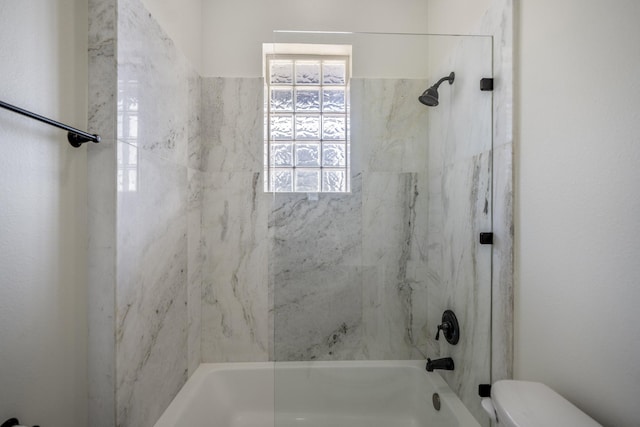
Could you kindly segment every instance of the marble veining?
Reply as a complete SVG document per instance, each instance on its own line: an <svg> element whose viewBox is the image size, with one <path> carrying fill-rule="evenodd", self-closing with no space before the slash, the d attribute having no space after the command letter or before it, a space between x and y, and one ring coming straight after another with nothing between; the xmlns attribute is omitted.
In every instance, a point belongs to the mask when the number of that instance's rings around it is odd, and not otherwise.
<svg viewBox="0 0 640 427"><path fill-rule="evenodd" d="M493 119L494 140L493 175L493 225L494 237L492 281L493 285L492 316L492 382L513 377L513 289L514 285L513 234L513 58L514 7L513 0L495 0L479 24L478 31L493 35L494 53L494 75L499 84L494 88Z"/></svg>
<svg viewBox="0 0 640 427"><path fill-rule="evenodd" d="M363 288L363 308L366 354L370 359L394 359L408 358L421 340L421 330L424 325L423 310L416 310L415 302L422 294L425 287L424 273L426 269L426 249L424 245L426 238L426 173L407 173L372 172L365 175L363 187L363 261L366 277Z"/></svg>
<svg viewBox="0 0 640 427"><path fill-rule="evenodd" d="M202 83L203 79L194 71L190 71L188 79L188 123L187 127L188 141L188 164L189 168L201 171L205 171L205 166L204 161L205 157L202 130L203 125L202 120L203 107L202 102Z"/></svg>
<svg viewBox="0 0 640 427"><path fill-rule="evenodd" d="M362 176L356 176L352 181L352 194L319 194L318 200L309 200L305 194L274 194L269 215L269 274L273 294L274 340L273 346L275 360L317 360L339 358L352 358L358 353L361 339L361 257L362 231L360 219L362 215Z"/></svg>
<svg viewBox="0 0 640 427"><path fill-rule="evenodd" d="M204 179L195 163L191 169L187 153L199 151L201 97L200 78L139 0L89 2L89 58L91 105L89 109L90 128L100 133L104 141L88 148L91 223L90 228L90 331L89 352L92 356L89 365L90 393L89 424L103 427L152 426L200 361L200 290L204 258L201 234L201 212Z"/></svg>
<svg viewBox="0 0 640 427"><path fill-rule="evenodd" d="M491 311L491 247L478 244L478 230L489 230L491 222L487 202L490 197L491 185L491 152L485 152L447 168L443 174L443 214L440 225L444 238L441 244L442 264L431 268L440 269L441 287L429 294L429 298L439 302L433 321L439 323L443 306L451 309L457 314L462 332L461 340L457 346L451 346L442 340L438 343L440 356L452 356L460 369L444 373L445 379L453 386L465 404L479 421L485 422L477 397L477 385L490 380Z"/></svg>
<svg viewBox="0 0 640 427"><path fill-rule="evenodd" d="M205 78L202 83L203 125L203 136L206 140L202 150L203 170L214 172L258 172L263 170L263 79L259 78Z"/></svg>
<svg viewBox="0 0 640 427"><path fill-rule="evenodd" d="M118 25L118 113L121 118L118 122L118 138L122 140L133 141L140 150L152 152L175 163L187 166L189 112L189 97L190 67L186 59L177 49L171 40L139 1L130 0L125 2L119 2ZM126 131L132 125L138 129Z"/></svg>
<svg viewBox="0 0 640 427"><path fill-rule="evenodd" d="M423 106L416 102L417 95L423 91L427 83L427 79L372 79L354 78L351 82L352 163L352 171L420 172L425 169L427 150L427 113Z"/></svg>
<svg viewBox="0 0 640 427"><path fill-rule="evenodd" d="M139 191L118 193L118 280L116 297L116 346L118 425L150 425L156 420L187 378L187 205L187 175L185 166L174 165L155 155L141 152L138 159Z"/></svg>
<svg viewBox="0 0 640 427"><path fill-rule="evenodd" d="M202 344L202 293L203 269L207 261L202 229L202 224L204 185L204 174L200 171L189 168L188 173L187 240L188 261L187 270L187 291L188 337L188 367L189 377L197 369L202 358L201 348Z"/></svg>
<svg viewBox="0 0 640 427"><path fill-rule="evenodd" d="M512 283L511 154L509 109L512 72L510 66L511 48L512 3L508 0L496 0L474 33L492 35L493 39L479 38L465 38L453 46L445 60L434 69L437 76L452 69L456 70L456 79L451 92L454 101L449 108L437 108L430 119L429 150L428 255L427 291L428 323L432 331L439 322L443 309L450 308L455 311L461 324L462 334L461 342L455 347L429 339L424 348L428 354L453 357L456 363L456 371L443 373L445 378L481 424L486 426L490 424L477 399L477 384L503 378L511 369L511 335L506 325L511 325ZM491 66L497 83L494 93L482 93L473 88L481 76L491 76ZM487 230L494 231L494 246L480 246L477 241L478 232ZM471 81L463 75L474 75Z"/></svg>
<svg viewBox="0 0 640 427"><path fill-rule="evenodd" d="M203 233L207 262L203 270L202 307L202 357L205 362L247 361L263 361L268 359L268 338L267 241L267 200L261 189L261 174L244 172L205 173L203 208Z"/></svg>
<svg viewBox="0 0 640 427"><path fill-rule="evenodd" d="M226 79L206 79L203 83L203 150L213 161L204 168L203 243L206 247L207 266L203 271L202 340L203 361L348 359L399 359L423 356L418 344L426 342L426 312L413 303L417 299L422 303L426 294L427 172L427 114L414 100L416 91L424 86L425 81L382 79L354 82L361 90L354 89L352 108L359 111L352 123L353 146L352 155L360 160L361 167L354 166L352 190L350 194L319 194L317 200L304 194L263 194L254 188L256 173L249 173L248 168L262 169L262 153L256 158L238 158L239 149L253 150L240 135L260 141L262 130L254 125L262 119L262 105L242 88L261 88L261 79ZM387 148L398 155L390 155L385 164L368 160ZM239 115L240 106L257 103L259 110L244 109ZM358 107L362 104L375 105L378 101L386 103L384 108ZM385 120L398 121L384 127ZM223 132L216 129L222 125L228 129ZM386 142L398 148L385 147ZM383 98L391 93L391 101Z"/></svg>

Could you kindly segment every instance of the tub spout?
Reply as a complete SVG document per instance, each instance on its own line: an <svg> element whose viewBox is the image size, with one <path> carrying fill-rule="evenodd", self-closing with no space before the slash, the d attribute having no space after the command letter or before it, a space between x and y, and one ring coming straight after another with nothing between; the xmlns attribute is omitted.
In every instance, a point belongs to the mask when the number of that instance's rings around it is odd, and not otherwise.
<svg viewBox="0 0 640 427"><path fill-rule="evenodd" d="M437 359L435 360L427 359L426 369L428 372L432 372L437 369L444 370L454 370L454 363L452 358L449 357L445 358Z"/></svg>

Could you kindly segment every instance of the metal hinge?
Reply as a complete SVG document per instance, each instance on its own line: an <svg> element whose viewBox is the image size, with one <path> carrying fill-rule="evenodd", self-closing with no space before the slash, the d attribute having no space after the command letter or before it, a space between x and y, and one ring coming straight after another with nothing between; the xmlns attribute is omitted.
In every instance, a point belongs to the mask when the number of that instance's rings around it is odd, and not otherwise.
<svg viewBox="0 0 640 427"><path fill-rule="evenodd" d="M493 91L494 85L494 79L492 78L482 78L480 81L480 90L483 91Z"/></svg>
<svg viewBox="0 0 640 427"><path fill-rule="evenodd" d="M493 244L493 233L491 232L481 232L479 235L479 240L480 244L485 245L489 245Z"/></svg>

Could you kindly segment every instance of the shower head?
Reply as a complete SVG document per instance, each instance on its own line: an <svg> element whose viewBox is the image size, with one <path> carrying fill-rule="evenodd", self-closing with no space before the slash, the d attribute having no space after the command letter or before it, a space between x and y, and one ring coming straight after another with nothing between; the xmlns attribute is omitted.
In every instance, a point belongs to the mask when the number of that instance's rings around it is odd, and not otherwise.
<svg viewBox="0 0 640 427"><path fill-rule="evenodd" d="M441 78L438 82L431 87L424 91L423 94L419 97L419 101L423 104L429 106L437 106L439 103L439 97L437 89L443 81L448 81L450 85L453 84L455 77L455 73L451 72L449 76Z"/></svg>
<svg viewBox="0 0 640 427"><path fill-rule="evenodd" d="M430 87L419 97L419 101L423 104L429 106L437 106L439 103L439 95L436 87Z"/></svg>

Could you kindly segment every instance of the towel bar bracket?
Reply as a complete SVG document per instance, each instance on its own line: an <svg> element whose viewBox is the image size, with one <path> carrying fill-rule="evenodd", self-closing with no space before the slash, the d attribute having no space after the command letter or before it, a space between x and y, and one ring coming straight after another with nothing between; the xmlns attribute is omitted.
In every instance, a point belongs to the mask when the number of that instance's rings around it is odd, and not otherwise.
<svg viewBox="0 0 640 427"><path fill-rule="evenodd" d="M68 142L74 147L79 147L84 143L92 141L96 143L100 142L101 139L99 135L94 135L93 134L94 138L90 138L70 132L68 132L67 137Z"/></svg>
<svg viewBox="0 0 640 427"><path fill-rule="evenodd" d="M79 147L84 143L91 141L97 143L101 141L100 135L95 134L91 134L72 127L48 118L1 101L0 102L0 107L34 119L58 128L68 131L67 140L74 147Z"/></svg>

